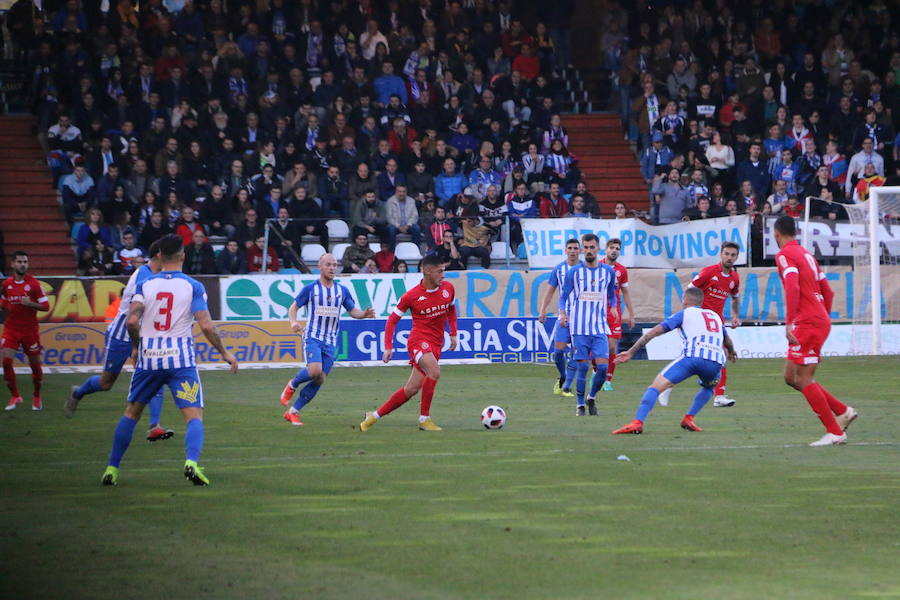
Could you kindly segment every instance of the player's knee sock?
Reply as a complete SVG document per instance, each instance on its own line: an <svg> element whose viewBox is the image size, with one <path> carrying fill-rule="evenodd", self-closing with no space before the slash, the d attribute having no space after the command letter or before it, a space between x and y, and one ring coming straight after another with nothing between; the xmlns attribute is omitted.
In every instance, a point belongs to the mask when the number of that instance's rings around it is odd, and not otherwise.
<svg viewBox="0 0 900 600"><path fill-rule="evenodd" d="M321 388L322 387L314 382L310 382L300 391L297 398L293 404L293 409L299 412L304 407L310 402Z"/></svg>
<svg viewBox="0 0 900 600"><path fill-rule="evenodd" d="M430 409L434 393L437 383L437 381L429 377L426 377L423 383L420 400L420 419L430 417Z"/></svg>
<svg viewBox="0 0 900 600"><path fill-rule="evenodd" d="M95 375L89 378L74 391L75 398L79 400L86 395L92 394L101 390L100 381L100 376Z"/></svg>
<svg viewBox="0 0 900 600"><path fill-rule="evenodd" d="M717 385L715 389L715 395L717 396L726 394L727 371L725 367L723 366L720 372L720 377Z"/></svg>
<svg viewBox="0 0 900 600"><path fill-rule="evenodd" d="M556 349L554 352L554 362L558 370L559 375L559 379L560 385L565 382L566 376L566 349Z"/></svg>
<svg viewBox="0 0 900 600"><path fill-rule="evenodd" d="M845 413L848 407L843 403L835 398L831 393L817 382L816 382L811 384L818 387L824 395L828 403L830 410L836 415L841 415Z"/></svg>
<svg viewBox="0 0 900 600"><path fill-rule="evenodd" d="M4 379L13 397L19 397L19 392L17 386L16 377L13 365L13 360L10 358L4 358L2 362L3 364L3 369Z"/></svg>
<svg viewBox="0 0 900 600"><path fill-rule="evenodd" d="M379 418L385 416L399 407L406 403L409 398L406 393L404 388L400 388L375 412Z"/></svg>
<svg viewBox="0 0 900 600"><path fill-rule="evenodd" d="M194 418L187 423L185 438L186 460L198 461L202 448L204 440L204 428L202 420Z"/></svg>
<svg viewBox="0 0 900 600"><path fill-rule="evenodd" d="M32 373L32 378L34 389L33 395L36 397L40 397L42 383L43 373L41 364L37 364L31 363L30 365Z"/></svg>
<svg viewBox="0 0 900 600"><path fill-rule="evenodd" d="M689 410L686 414L693 416L697 415L712 397L714 392L713 389L705 387L701 387L697 393Z"/></svg>
<svg viewBox="0 0 900 600"><path fill-rule="evenodd" d="M150 426L159 425L161 418L161 414L163 406L163 387L158 392L151 400L149 404L150 418Z"/></svg>
<svg viewBox="0 0 900 600"><path fill-rule="evenodd" d="M594 374L591 385L589 398L590 397L595 399L607 377L607 365L602 363L596 366L597 370Z"/></svg>
<svg viewBox="0 0 900 600"><path fill-rule="evenodd" d="M635 417L635 419L643 422L651 412L659 395L659 391L651 387L648 387L643 396Z"/></svg>
<svg viewBox="0 0 900 600"><path fill-rule="evenodd" d="M828 432L837 435L842 435L843 431L837 423L821 386L810 384L803 388L802 393L812 409L816 414Z"/></svg>
<svg viewBox="0 0 900 600"><path fill-rule="evenodd" d="M294 389L296 389L305 382L312 381L307 368L301 368L297 373L293 379L292 378L290 386Z"/></svg>
<svg viewBox="0 0 900 600"><path fill-rule="evenodd" d="M574 360L572 352L567 356L565 383L563 385L563 389L570 390L577 373L577 367L578 363Z"/></svg>
<svg viewBox="0 0 900 600"><path fill-rule="evenodd" d="M121 460L130 444L137 421L128 417L123 415L120 419L115 431L112 448L109 457L108 465L119 468Z"/></svg>
<svg viewBox="0 0 900 600"><path fill-rule="evenodd" d="M582 407L585 403L585 392L587 375L590 365L586 362L578 362L576 366L576 386L577 404Z"/></svg>
<svg viewBox="0 0 900 600"><path fill-rule="evenodd" d="M606 381L610 382L612 381L616 365L615 360L617 354L613 352L610 355L608 360L607 369Z"/></svg>

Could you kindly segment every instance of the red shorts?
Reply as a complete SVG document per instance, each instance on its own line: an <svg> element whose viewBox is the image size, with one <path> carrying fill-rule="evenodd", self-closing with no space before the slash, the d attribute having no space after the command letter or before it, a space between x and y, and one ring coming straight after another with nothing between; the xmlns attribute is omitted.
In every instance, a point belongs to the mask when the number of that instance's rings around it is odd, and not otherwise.
<svg viewBox="0 0 900 600"><path fill-rule="evenodd" d="M5 326L0 342L0 347L17 351L22 348L27 356L36 356L41 354L42 348L40 341L40 333L38 328L28 331L19 331Z"/></svg>
<svg viewBox="0 0 900 600"><path fill-rule="evenodd" d="M611 332L608 336L608 338L619 339L622 337L622 321L620 316L615 317L614 319L612 315L608 315L608 323Z"/></svg>
<svg viewBox="0 0 900 600"><path fill-rule="evenodd" d="M798 365L818 364L820 360L820 352L829 334L831 325L829 321L818 324L799 324L794 326L793 334L798 341L798 345L788 345L787 359Z"/></svg>
<svg viewBox="0 0 900 600"><path fill-rule="evenodd" d="M441 352L441 345L433 341L422 338L418 338L410 337L408 341L407 348L410 358L410 364L421 371L417 364L424 354L431 353L439 360Z"/></svg>

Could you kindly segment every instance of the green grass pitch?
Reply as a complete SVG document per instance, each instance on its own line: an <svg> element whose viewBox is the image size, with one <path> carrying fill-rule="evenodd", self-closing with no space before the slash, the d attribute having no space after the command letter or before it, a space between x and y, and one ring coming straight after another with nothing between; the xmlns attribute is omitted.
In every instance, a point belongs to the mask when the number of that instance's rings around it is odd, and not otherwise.
<svg viewBox="0 0 900 600"><path fill-rule="evenodd" d="M444 432L427 434L416 429L417 402L406 405L363 435L357 429L364 412L378 406L407 376L402 368L336 369L298 428L283 422L278 398L289 371L205 372L206 442L201 462L213 485L197 489L182 478L184 425L167 392L163 423L178 431L173 439L148 445L140 424L115 488L100 487L100 478L127 388L127 373L112 392L87 397L71 421L60 410L69 386L84 379L84 375L47 375L44 413L29 411L30 380L19 375L27 404L0 416L0 598L372 599L573 599L900 598L900 426L898 420L898 358L828 359L820 370L820 382L861 411L845 448L807 448L824 431L802 397L782 384L781 361L744 361L731 368L729 382L735 408L708 408L696 419L704 433L687 433L677 426L697 386L692 383L676 390L668 408L656 407L642 436L612 436L609 431L631 420L640 396L661 363L635 362L619 368L614 391L600 396L600 417L576 419L572 401L551 395L555 369L541 365L445 366L432 413ZM506 407L510 420L502 431L485 431L478 422L481 409L490 403Z"/></svg>

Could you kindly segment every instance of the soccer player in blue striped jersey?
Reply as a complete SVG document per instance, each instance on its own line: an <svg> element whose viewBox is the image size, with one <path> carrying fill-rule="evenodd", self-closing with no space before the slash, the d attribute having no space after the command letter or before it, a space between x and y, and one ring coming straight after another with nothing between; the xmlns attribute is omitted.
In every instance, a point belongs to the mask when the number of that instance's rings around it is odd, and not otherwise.
<svg viewBox="0 0 900 600"><path fill-rule="evenodd" d="M357 308L348 288L336 281L337 261L333 255L326 253L320 257L318 264L320 275L319 280L304 286L289 308L289 320L291 330L298 333L303 332L304 348L307 363L284 388L280 402L285 406L290 402L297 387L307 382L292 405L284 414L284 419L294 425L303 425L299 412L313 399L322 386L334 363L340 323L340 315L344 309L355 319L374 318L374 309L370 307L364 310ZM305 330L297 318L300 307L307 310L307 321Z"/></svg>
<svg viewBox="0 0 900 600"><path fill-rule="evenodd" d="M558 320L553 328L554 360L559 374L558 381L554 384L553 394L568 397L575 396L569 390L569 386L576 370L576 365L573 354L569 351L571 343L571 337L568 326L562 326ZM539 321L544 324L554 292L563 288L568 272L580 263L580 243L576 238L567 240L565 249L566 259L553 269L548 280L548 288L542 300L539 315Z"/></svg>
<svg viewBox="0 0 900 600"><path fill-rule="evenodd" d="M149 262L135 270L123 290L119 311L108 327L105 335L104 366L100 375L92 376L79 386L72 386L69 397L64 406L64 414L71 419L79 403L84 396L101 391L108 391L115 383L125 363L132 355L132 346L126 326L130 304L138 284L160 271L158 256L158 243L154 242L148 250ZM151 442L167 439L173 435L175 431L161 427L160 420L163 403L163 389L150 401L150 422L146 439Z"/></svg>
<svg viewBox="0 0 900 600"><path fill-rule="evenodd" d="M577 399L576 416L585 416L585 391L590 361L596 366L587 403L589 415L597 415L595 397L606 378L608 353L609 349L607 336L610 332L608 316L618 317L615 270L599 261L599 238L594 234L585 234L582 238L583 262L570 270L567 275L559 299L559 319L562 326L569 326L576 360L576 393Z"/></svg>
<svg viewBox="0 0 900 600"><path fill-rule="evenodd" d="M203 414L204 400L194 352L192 327L195 320L206 338L228 364L232 373L238 371L238 362L224 346L210 317L205 291L200 283L181 272L184 256L182 240L177 234L170 234L159 239L159 256L161 271L138 284L131 302L126 324L138 361L131 382L126 409L117 426L107 467L102 477L102 485L116 485L121 460L131 441L134 429L146 405L163 386L168 386L186 422L184 477L196 485L208 485L209 481L197 463L204 442Z"/></svg>
<svg viewBox="0 0 900 600"><path fill-rule="evenodd" d="M698 376L700 387L692 405L681 421L681 427L689 431L698 432L703 430L694 423L694 418L712 397L722 368L727 358L734 362L736 357L733 345L720 316L713 310L700 308L704 298L704 291L690 286L684 293L682 300L683 309L669 317L645 334L627 351L618 355L615 362L624 363L631 359L636 352L652 339L669 331L678 329L683 341L682 357L658 374L643 396L634 421L612 432L614 434L639 434L643 432L643 423L653 408L660 393L694 375Z"/></svg>

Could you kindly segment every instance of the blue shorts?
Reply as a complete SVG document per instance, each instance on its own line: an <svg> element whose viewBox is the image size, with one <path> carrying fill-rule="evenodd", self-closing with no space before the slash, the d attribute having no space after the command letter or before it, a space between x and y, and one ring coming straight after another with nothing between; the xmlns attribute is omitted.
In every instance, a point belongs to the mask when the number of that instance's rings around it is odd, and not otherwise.
<svg viewBox="0 0 900 600"><path fill-rule="evenodd" d="M608 358L608 340L605 334L591 336L574 334L572 337L572 343L575 351L574 356L575 360L604 359Z"/></svg>
<svg viewBox="0 0 900 600"><path fill-rule="evenodd" d="M104 365L103 370L116 375L120 373L127 360L131 357L133 349L131 342L125 342L120 340L112 339L107 335L106 339L104 357L103 361Z"/></svg>
<svg viewBox="0 0 900 600"><path fill-rule="evenodd" d="M560 343L571 344L571 339L570 330L568 326L561 326L558 319L553 330L553 341L556 343Z"/></svg>
<svg viewBox="0 0 900 600"><path fill-rule="evenodd" d="M674 384L677 384L694 375L698 376L701 387L714 388L718 382L722 365L714 361L698 358L684 357L675 362L665 369L661 375Z"/></svg>
<svg viewBox="0 0 900 600"><path fill-rule="evenodd" d="M136 369L132 378L127 402L139 402L145 405L151 401L164 386L168 386L179 409L191 407L204 408L203 391L198 372L196 367L154 370Z"/></svg>
<svg viewBox="0 0 900 600"><path fill-rule="evenodd" d="M312 363L321 363L323 372L327 374L332 368L335 361L335 356L336 350L335 346L313 338L308 338L304 344L304 351L307 364Z"/></svg>

